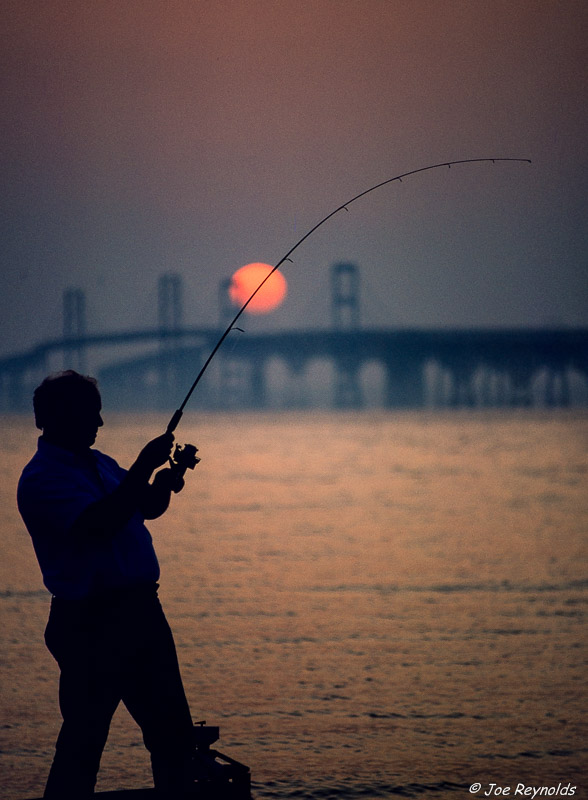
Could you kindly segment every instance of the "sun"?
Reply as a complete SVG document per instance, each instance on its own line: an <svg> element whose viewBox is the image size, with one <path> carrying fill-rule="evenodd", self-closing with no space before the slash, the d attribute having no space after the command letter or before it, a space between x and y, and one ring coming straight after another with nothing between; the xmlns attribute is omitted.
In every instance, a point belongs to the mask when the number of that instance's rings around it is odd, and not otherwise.
<svg viewBox="0 0 588 800"><path fill-rule="evenodd" d="M237 307L243 306L266 277L273 269L272 265L257 262L244 265L233 274L229 288L229 296L232 303ZM287 283L283 274L276 270L263 286L255 295L246 308L247 312L253 314L263 314L268 313L280 306L287 294Z"/></svg>

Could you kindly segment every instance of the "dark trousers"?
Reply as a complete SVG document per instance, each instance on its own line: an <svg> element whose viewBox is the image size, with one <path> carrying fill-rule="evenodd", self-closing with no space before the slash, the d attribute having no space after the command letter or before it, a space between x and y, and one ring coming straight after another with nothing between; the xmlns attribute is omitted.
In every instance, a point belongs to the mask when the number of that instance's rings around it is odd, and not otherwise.
<svg viewBox="0 0 588 800"><path fill-rule="evenodd" d="M80 800L93 795L101 757L107 738L112 717L121 699L141 729L145 745L150 752L155 788L162 797L180 797L186 794L190 785L192 722L181 679L173 637L157 596L157 585L80 601L53 599L45 636L46 644L60 666L59 700L63 721L44 797L63 800Z"/></svg>

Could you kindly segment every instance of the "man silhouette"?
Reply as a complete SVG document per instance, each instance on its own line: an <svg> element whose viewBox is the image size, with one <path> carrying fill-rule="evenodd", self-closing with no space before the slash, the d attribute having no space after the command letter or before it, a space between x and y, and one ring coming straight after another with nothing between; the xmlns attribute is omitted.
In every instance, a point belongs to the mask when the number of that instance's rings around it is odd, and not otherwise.
<svg viewBox="0 0 588 800"><path fill-rule="evenodd" d="M192 722L182 683L172 634L158 599L159 564L144 520L161 516L169 506L171 493L180 491L184 482L170 467L153 473L168 460L174 437L170 432L154 439L145 446L127 472L115 460L92 447L102 422L100 394L95 379L70 371L47 377L34 392L35 422L41 433L36 454L23 470L17 492L19 509L33 542L45 584L53 596L44 640L60 666L59 700L63 721L44 795L52 800L81 800L92 796L112 717L121 699L142 730L144 742L150 752L155 788L160 797L177 798L189 795Z"/></svg>

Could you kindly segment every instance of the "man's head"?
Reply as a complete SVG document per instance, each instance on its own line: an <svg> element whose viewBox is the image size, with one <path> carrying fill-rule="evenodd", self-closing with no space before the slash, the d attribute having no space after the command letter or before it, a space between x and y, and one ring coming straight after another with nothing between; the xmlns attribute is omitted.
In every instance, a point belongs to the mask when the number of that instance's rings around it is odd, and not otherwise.
<svg viewBox="0 0 588 800"><path fill-rule="evenodd" d="M82 450L94 445L98 428L102 426L103 422L100 414L101 408L101 399L96 380L88 376L83 375L71 370L48 376L34 391L33 402L36 426L43 431L44 439L72 450Z"/></svg>

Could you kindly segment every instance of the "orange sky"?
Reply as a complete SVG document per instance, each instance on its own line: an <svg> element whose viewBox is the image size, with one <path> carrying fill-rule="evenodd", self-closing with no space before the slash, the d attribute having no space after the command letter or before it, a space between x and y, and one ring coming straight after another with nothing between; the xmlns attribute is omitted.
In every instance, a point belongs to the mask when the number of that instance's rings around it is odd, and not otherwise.
<svg viewBox="0 0 588 800"><path fill-rule="evenodd" d="M496 155L532 157L533 167L434 174L370 198L307 243L291 269L289 299L271 325L320 325L328 307L328 267L337 258L357 260L364 278L363 317L375 324L430 325L588 323L585 269L587 7L585 2L433 0L213 0L134 0L82 3L25 0L3 3L2 168L5 176L3 273L7 276L2 353L59 333L61 294L66 285L79 285L89 293L89 324L96 329L142 326L153 313L157 275L165 271L181 272L186 282L186 319L192 324L216 320L217 283L249 260L275 263L306 229L348 197L394 174L442 160ZM308 297L308 283L317 282L313 302Z"/></svg>

